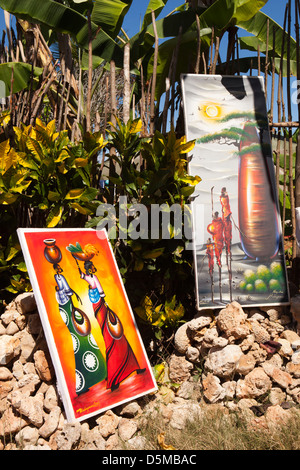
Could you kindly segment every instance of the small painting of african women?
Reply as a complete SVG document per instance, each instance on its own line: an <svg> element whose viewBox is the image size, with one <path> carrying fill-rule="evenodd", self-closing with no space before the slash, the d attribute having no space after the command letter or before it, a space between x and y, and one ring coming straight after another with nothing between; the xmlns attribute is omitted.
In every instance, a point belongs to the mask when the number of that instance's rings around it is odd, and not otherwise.
<svg viewBox="0 0 300 470"><path fill-rule="evenodd" d="M81 420L86 419L108 409L156 390L156 385L152 372L120 275L107 235L105 230L79 229L18 229L18 233L47 341L68 421Z"/></svg>

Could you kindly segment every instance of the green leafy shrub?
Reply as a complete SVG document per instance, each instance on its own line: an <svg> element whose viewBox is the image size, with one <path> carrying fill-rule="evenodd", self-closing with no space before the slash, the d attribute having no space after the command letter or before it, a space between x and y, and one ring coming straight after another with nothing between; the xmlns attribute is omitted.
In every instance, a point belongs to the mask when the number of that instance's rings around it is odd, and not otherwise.
<svg viewBox="0 0 300 470"><path fill-rule="evenodd" d="M0 144L0 216L1 228L0 271L2 276L1 289L1 300L7 302L11 295L31 289L16 232L18 227L84 227L88 217L95 215L98 204L98 189L92 186L92 175L95 168L94 163L95 156L103 149L106 143L100 133L90 134L85 134L83 140L77 143L71 142L66 131L56 132L54 120L45 124L38 118L35 126L14 127L14 138L3 140ZM4 112L2 122L3 127L7 123L8 114Z"/></svg>
<svg viewBox="0 0 300 470"><path fill-rule="evenodd" d="M177 138L173 128L166 136L156 131L153 137L141 138L140 133L142 126L141 119L134 119L125 124L118 120L116 128L110 132L109 146L115 149L114 161L118 164L118 173L110 172L110 180L117 192L115 199L116 229L116 237L112 241L117 259L130 301L136 313L142 322L151 326L160 336L162 327L174 329L186 314L194 312L194 282L192 270L192 252L185 250L186 238L183 228L184 218L180 227L175 224L172 212L172 205L177 204L183 212L195 187L202 179L188 175L186 155L194 146L194 141L187 143L185 137ZM141 204L147 209L148 219L148 229L137 239L131 239L132 229L136 228L137 218L130 215L131 204ZM154 238L151 229L151 212L153 205L157 206L170 218L163 234L161 225ZM96 228L102 225L103 216L91 218L87 226ZM121 219L120 210L125 210L127 214L126 227ZM126 197L125 202L126 207L122 207L120 196ZM181 237L176 236L178 231L182 233Z"/></svg>

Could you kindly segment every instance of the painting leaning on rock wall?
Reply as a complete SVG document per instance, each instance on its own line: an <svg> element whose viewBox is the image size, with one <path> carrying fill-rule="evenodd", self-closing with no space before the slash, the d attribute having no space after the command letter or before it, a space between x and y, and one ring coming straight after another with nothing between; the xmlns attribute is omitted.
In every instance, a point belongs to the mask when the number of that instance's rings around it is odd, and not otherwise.
<svg viewBox="0 0 300 470"><path fill-rule="evenodd" d="M80 421L128 401L156 390L156 383L138 331L111 247L105 230L81 229L18 229L18 233L52 360L68 421Z"/></svg>
<svg viewBox="0 0 300 470"><path fill-rule="evenodd" d="M283 244L271 144L262 77L199 75L187 75L181 77L183 94L186 134L188 140L195 140L195 146L189 158L189 172L202 178L193 195L192 203L197 303L198 309L218 307L232 301L237 301L243 306L276 305L283 305L289 302Z"/></svg>

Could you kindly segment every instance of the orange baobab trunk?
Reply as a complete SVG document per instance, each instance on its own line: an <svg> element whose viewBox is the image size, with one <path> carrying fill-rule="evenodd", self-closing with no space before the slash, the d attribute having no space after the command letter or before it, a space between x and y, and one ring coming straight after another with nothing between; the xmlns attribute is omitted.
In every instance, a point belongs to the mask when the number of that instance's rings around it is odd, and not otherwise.
<svg viewBox="0 0 300 470"><path fill-rule="evenodd" d="M279 246L279 224L274 193L267 166L267 162L262 150L260 139L256 128L253 124L245 123L244 129L248 136L241 141L240 145L238 189L239 205L239 228L241 241L244 252L249 257L258 260L267 260L273 258L277 253Z"/></svg>

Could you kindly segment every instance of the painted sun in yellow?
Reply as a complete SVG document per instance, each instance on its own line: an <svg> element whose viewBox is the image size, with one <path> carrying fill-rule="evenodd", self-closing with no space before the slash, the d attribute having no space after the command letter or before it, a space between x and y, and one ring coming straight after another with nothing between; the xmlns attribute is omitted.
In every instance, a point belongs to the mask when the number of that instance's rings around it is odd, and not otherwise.
<svg viewBox="0 0 300 470"><path fill-rule="evenodd" d="M223 112L222 107L220 104L212 102L207 102L209 103L204 103L202 104L198 107L199 111L201 117L207 120L218 120L223 116Z"/></svg>

